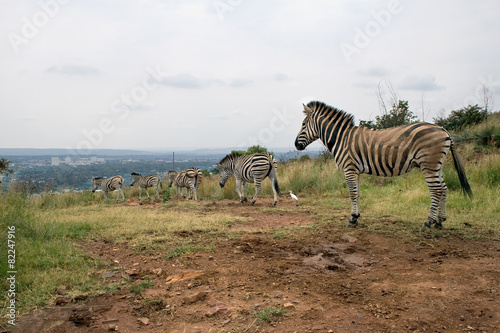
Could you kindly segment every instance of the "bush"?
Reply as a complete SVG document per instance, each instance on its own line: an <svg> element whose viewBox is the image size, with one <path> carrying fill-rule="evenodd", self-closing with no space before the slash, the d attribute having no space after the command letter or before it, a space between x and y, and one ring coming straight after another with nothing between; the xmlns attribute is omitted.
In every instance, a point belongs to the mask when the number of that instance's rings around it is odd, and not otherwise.
<svg viewBox="0 0 500 333"><path fill-rule="evenodd" d="M460 130L467 126L480 123L486 120L488 116L488 112L476 104L475 106L470 105L464 108L457 110L453 110L448 117L438 117L433 119L436 125L441 126L448 130Z"/></svg>

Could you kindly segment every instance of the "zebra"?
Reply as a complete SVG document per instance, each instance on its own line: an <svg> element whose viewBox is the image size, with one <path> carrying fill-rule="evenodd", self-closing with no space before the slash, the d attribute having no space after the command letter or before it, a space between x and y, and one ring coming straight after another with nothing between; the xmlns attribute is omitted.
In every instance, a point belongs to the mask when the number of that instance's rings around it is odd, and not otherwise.
<svg viewBox="0 0 500 333"><path fill-rule="evenodd" d="M124 201L125 197L122 188L124 181L123 177L117 175L109 178L97 177L92 179L93 187L92 192L94 192L100 187L104 194L105 199L107 199L107 193L111 191L118 190L117 200L119 199L120 193Z"/></svg>
<svg viewBox="0 0 500 333"><path fill-rule="evenodd" d="M202 173L200 169L195 167L191 167L178 173L174 171L168 171L169 182L169 186L176 185L176 195L178 195L179 189L182 197L182 188L187 188L187 195L188 201L193 196L194 200L198 200L197 195L197 191L201 184L202 177Z"/></svg>
<svg viewBox="0 0 500 333"><path fill-rule="evenodd" d="M141 199L142 189L144 188L149 199L149 193L148 189L149 187L153 187L156 189L156 193L155 197L159 199L159 191L158 186L162 187L161 179L159 175L155 174L150 175L146 176L142 176L142 175L135 172L131 174L131 185L129 186L135 186L133 185L138 184L140 189L139 200Z"/></svg>
<svg viewBox="0 0 500 333"><path fill-rule="evenodd" d="M217 165L220 170L221 179L220 182L220 187L223 188L226 182L233 173L236 179L236 190L240 198L241 203L248 201L245 195L245 186L246 182L254 182L256 190L250 205L254 205L261 189L261 183L267 176L271 180L274 197L273 207L277 205L277 195L281 195L279 188L277 176L277 164L274 158L269 153L258 153L250 155L238 155L233 153L224 157Z"/></svg>
<svg viewBox="0 0 500 333"><path fill-rule="evenodd" d="M446 207L447 187L442 176L442 166L450 149L463 192L472 198L472 191L466 177L464 168L454 148L453 142L449 133L441 127L433 124L422 122L381 130L376 130L354 126L354 119L352 115L318 101L314 101L303 106L305 117L300 131L295 139L295 147L299 150L304 150L309 144L319 138L332 154L339 170L344 172L351 199L351 216L346 227L356 227L360 216L358 204L359 198L359 175L363 173L381 176L398 176L408 172L414 167L419 167L423 172L431 197L431 206L427 220L423 224L422 229L435 227L441 229L443 223L446 219Z"/></svg>

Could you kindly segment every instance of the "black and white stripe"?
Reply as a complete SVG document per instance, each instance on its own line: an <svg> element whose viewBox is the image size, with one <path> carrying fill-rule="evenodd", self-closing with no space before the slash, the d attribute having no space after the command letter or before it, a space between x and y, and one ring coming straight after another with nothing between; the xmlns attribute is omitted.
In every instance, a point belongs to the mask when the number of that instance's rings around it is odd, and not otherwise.
<svg viewBox="0 0 500 333"><path fill-rule="evenodd" d="M442 169L448 150L451 150L457 172L464 192L472 198L472 191L465 175L464 168L455 152L452 140L448 132L439 126L423 122L380 130L373 130L363 127L354 126L353 116L341 110L328 106L321 102L314 101L304 106L305 117L300 131L296 138L295 145L298 150L302 150L319 138L332 154L339 170L343 171L350 194L352 207L348 227L356 226L359 215L359 175L363 173L381 176L397 176L407 172L418 166L423 172L431 197L431 205L428 218L424 226L442 228L442 222L446 220L446 206L447 188L442 176Z"/></svg>
<svg viewBox="0 0 500 333"><path fill-rule="evenodd" d="M262 181L267 177L269 177L271 181L274 194L274 201L273 205L275 206L277 202L277 195L280 194L277 177L277 164L273 157L267 153L256 153L258 154L246 155L241 155L229 154L221 160L217 166L220 170L221 179L219 184L222 188L231 175L234 174L236 179L236 190L240 198L241 203L247 201L245 194L245 184L248 182L254 182L256 190L255 194L251 202L252 206L254 204L260 192Z"/></svg>
<svg viewBox="0 0 500 333"><path fill-rule="evenodd" d="M107 193L116 190L118 191L117 198L118 200L120 193L124 201L125 197L122 188L124 181L123 177L117 175L109 178L97 177L92 180L93 186L92 192L94 192L99 188L103 191L105 199L107 199Z"/></svg>
<svg viewBox="0 0 500 333"><path fill-rule="evenodd" d="M182 189L185 188L187 189L187 195L188 201L192 197L198 201L197 192L201 184L202 176L202 171L198 168L192 167L178 173L174 171L168 171L169 182L169 186L176 185L176 195L178 195L178 191L180 191L182 197Z"/></svg>
<svg viewBox="0 0 500 333"><path fill-rule="evenodd" d="M136 173L132 173L131 176L131 185L129 186L135 186L133 185L138 184L140 189L139 199L141 199L142 191L143 187L144 188L149 199L149 193L148 188L151 187L155 188L156 192L155 198L159 198L159 191L158 187L161 186L161 179L159 175L158 174L154 174L146 176L142 176L141 174Z"/></svg>

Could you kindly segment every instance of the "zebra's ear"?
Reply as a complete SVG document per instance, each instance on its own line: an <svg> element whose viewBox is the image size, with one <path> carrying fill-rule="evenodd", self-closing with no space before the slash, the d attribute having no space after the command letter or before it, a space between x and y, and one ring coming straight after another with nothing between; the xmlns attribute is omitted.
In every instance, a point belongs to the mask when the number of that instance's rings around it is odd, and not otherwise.
<svg viewBox="0 0 500 333"><path fill-rule="evenodd" d="M304 113L307 115L310 115L311 114L313 110L309 107L307 105L303 104L304 109Z"/></svg>

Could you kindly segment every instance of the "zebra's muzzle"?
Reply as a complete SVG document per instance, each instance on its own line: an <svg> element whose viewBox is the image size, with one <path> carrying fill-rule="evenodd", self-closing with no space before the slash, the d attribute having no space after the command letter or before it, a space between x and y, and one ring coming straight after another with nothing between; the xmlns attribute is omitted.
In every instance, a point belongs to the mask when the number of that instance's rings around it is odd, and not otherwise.
<svg viewBox="0 0 500 333"><path fill-rule="evenodd" d="M305 149L306 146L302 143L297 140L296 139L295 144L296 149L300 151Z"/></svg>
<svg viewBox="0 0 500 333"><path fill-rule="evenodd" d="M219 184L221 188L223 188L225 184L226 183L220 182Z"/></svg>

